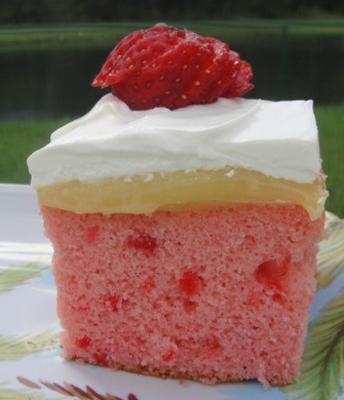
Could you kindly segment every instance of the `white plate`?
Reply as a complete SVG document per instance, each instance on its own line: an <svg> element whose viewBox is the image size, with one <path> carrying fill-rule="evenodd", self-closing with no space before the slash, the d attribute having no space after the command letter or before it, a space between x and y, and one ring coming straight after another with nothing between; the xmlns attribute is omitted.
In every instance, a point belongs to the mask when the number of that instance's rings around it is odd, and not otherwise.
<svg viewBox="0 0 344 400"><path fill-rule="evenodd" d="M59 325L55 310L55 299L56 293L53 278L49 268L52 250L44 236L34 194L30 186L18 185L0 185L0 400L20 400L69 399L73 398L97 400L219 400L224 399L239 400L272 400L295 399L329 400L342 398L344 363L344 222L331 214L327 213L327 239L321 243L318 259L318 290L311 312L311 323L304 361L303 373L299 384L283 388L266 388L255 382L209 386L192 382L180 382L176 380L147 377L125 372L118 372L104 368L67 362L61 358L58 337Z"/></svg>

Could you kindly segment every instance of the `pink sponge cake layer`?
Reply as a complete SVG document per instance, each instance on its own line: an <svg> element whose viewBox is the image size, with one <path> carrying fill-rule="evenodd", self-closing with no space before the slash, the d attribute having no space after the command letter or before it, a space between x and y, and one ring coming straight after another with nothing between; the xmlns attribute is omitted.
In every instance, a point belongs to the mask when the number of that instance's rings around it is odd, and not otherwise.
<svg viewBox="0 0 344 400"><path fill-rule="evenodd" d="M63 327L63 349L67 358L110 367L164 376L185 377L209 383L255 379L272 384L286 384L295 380L299 374L309 308L315 288L314 271L317 240L322 236L323 218L311 221L306 211L298 205L254 205L175 212L162 212L151 215L123 215L81 214L46 207L42 208L47 234L53 243L55 251L53 265L58 291L58 311Z"/></svg>

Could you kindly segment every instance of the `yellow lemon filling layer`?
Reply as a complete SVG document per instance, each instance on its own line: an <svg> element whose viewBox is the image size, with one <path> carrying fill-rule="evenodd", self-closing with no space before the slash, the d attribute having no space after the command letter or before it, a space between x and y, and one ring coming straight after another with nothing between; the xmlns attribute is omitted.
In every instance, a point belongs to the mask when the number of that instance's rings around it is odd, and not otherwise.
<svg viewBox="0 0 344 400"><path fill-rule="evenodd" d="M96 213L111 214L116 213L139 214L148 214L158 211L164 211L168 210L177 211L181 209L201 207L233 206L244 203L264 204L269 203L279 203L296 204L305 208L313 220L317 218L322 214L327 193L324 187L324 179L320 177L312 183L302 183L270 177L258 172L240 168L228 168L212 171L174 172L162 175L158 174L144 177L137 176L130 179L105 179L87 182L71 181L42 187L37 190L40 206L48 206L80 213Z"/></svg>

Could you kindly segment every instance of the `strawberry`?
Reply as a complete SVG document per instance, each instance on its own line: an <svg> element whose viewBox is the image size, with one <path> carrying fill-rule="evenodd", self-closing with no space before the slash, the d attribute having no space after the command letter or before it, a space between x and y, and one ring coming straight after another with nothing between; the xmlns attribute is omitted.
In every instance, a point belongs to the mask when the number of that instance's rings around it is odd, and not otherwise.
<svg viewBox="0 0 344 400"><path fill-rule="evenodd" d="M240 59L239 54L229 49L228 45L216 39L202 36L190 31L180 29L162 24L158 24L150 28L136 31L122 39L109 55L101 70L91 85L103 88L111 86L113 94L128 104L131 109L142 110L153 108L158 106L173 109L193 104L204 104L214 102L220 97L235 97L243 95L254 87L250 81L253 76L251 65Z"/></svg>

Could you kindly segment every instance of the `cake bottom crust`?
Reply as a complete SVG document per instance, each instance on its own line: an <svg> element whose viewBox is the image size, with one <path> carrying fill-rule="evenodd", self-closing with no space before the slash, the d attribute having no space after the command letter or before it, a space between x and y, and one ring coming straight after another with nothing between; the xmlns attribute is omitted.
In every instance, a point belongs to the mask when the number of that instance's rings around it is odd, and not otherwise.
<svg viewBox="0 0 344 400"><path fill-rule="evenodd" d="M210 385L230 383L239 383L244 381L240 376L229 375L221 378L214 376L210 377L202 374L191 374L187 372L183 372L173 368L161 370L157 368L144 367L142 366L130 367L120 364L110 366L109 368L115 371L121 371L148 376L152 376L163 379L176 379L182 382L186 380L197 382L199 382ZM296 382L298 377L297 375L293 380L287 381L283 381L276 379L268 381L262 376L259 380L264 386L274 386L278 387L287 385ZM99 364L90 362L86 359L78 358L66 358L67 360L76 362L82 364L89 364L99 366ZM250 379L246 379L246 381L253 381L258 380L254 377Z"/></svg>
<svg viewBox="0 0 344 400"><path fill-rule="evenodd" d="M196 382L201 382L209 385L213 385L221 383L238 383L243 381L240 377L236 377L229 375L225 378L211 377L205 375L197 374L192 374L187 372L172 368L167 368L163 370L158 368L138 366L134 367L128 367L127 365L119 364L115 364L110 366L106 365L100 365L96 363L83 358L68 358L67 356L66 360L70 361L74 361L81 364L89 364L112 369L115 371L119 371L130 372L130 373L148 376L155 376L156 378L167 379L171 378L173 379L177 379L181 381L188 380ZM269 385L274 386L279 386L286 385L290 382L285 383L281 383L279 381L266 383ZM253 378L246 380L255 380Z"/></svg>

